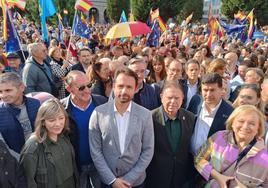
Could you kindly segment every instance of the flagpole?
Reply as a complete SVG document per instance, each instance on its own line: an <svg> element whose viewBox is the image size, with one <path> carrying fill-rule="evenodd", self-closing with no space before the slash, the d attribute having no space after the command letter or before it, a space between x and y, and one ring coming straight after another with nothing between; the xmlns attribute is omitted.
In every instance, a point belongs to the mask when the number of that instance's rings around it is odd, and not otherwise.
<svg viewBox="0 0 268 188"><path fill-rule="evenodd" d="M77 14L77 10L76 8L75 13L72 26L71 31L71 33L68 46L67 51L67 56L68 58L68 53L71 53L69 51L71 42L73 37L72 33L73 35L73 28L75 27L74 24L75 26L75 21Z"/></svg>
<svg viewBox="0 0 268 188"><path fill-rule="evenodd" d="M9 17L10 23L11 21L11 26L14 34L15 31L15 35L18 41L20 48L21 51L23 56L24 61L25 63L26 59L24 52L22 48L21 42L16 30L15 29L13 22L13 18L12 20L11 17L9 10L9 8L7 5L7 12Z"/></svg>

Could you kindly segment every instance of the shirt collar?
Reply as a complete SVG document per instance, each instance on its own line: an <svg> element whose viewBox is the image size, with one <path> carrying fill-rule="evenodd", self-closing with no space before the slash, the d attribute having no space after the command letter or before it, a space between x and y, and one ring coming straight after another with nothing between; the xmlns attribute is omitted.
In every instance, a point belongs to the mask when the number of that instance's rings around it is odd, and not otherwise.
<svg viewBox="0 0 268 188"><path fill-rule="evenodd" d="M132 100L129 104L127 110L123 113L127 112L131 112ZM119 113L115 105L115 102L114 104L114 112L115 112Z"/></svg>
<svg viewBox="0 0 268 188"><path fill-rule="evenodd" d="M216 113L220 106L222 102L222 98L219 103L213 108L212 107L210 114L208 111L205 105L205 102L203 102L202 107L203 110L204 108L205 115L215 116Z"/></svg>
<svg viewBox="0 0 268 188"><path fill-rule="evenodd" d="M173 120L177 119L177 118L179 114L179 110L177 113L176 117L173 119L169 118L163 107L162 105L162 107L163 111L162 109L163 113L164 121L167 122L169 120Z"/></svg>
<svg viewBox="0 0 268 188"><path fill-rule="evenodd" d="M85 109L84 109L80 107L75 104L74 103L71 98L70 96L70 101L72 105L76 108L77 108L82 111L83 111L87 110L90 105L91 105L92 101L92 97L91 97L89 102Z"/></svg>
<svg viewBox="0 0 268 188"><path fill-rule="evenodd" d="M193 86L191 87L196 86L198 85L198 80L194 85L190 84L189 80L187 78L187 85L189 86Z"/></svg>

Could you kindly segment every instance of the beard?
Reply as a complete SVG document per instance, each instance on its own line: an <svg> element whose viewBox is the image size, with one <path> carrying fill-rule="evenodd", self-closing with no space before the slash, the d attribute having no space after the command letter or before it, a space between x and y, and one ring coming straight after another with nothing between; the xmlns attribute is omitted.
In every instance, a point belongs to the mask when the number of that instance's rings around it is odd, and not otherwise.
<svg viewBox="0 0 268 188"><path fill-rule="evenodd" d="M123 103L127 103L131 101L132 99L129 95L125 94L121 95L120 93L118 96L119 97L116 97L118 101L118 102Z"/></svg>

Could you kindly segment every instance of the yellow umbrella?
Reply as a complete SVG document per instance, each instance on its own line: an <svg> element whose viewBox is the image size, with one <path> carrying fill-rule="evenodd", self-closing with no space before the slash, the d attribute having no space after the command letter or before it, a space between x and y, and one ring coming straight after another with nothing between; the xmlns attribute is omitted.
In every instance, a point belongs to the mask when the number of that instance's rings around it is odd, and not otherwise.
<svg viewBox="0 0 268 188"><path fill-rule="evenodd" d="M106 35L106 38L111 39L127 37L131 37L139 35L146 34L150 32L151 32L151 30L145 23L137 21L138 22L125 22L119 23L115 25L110 29Z"/></svg>

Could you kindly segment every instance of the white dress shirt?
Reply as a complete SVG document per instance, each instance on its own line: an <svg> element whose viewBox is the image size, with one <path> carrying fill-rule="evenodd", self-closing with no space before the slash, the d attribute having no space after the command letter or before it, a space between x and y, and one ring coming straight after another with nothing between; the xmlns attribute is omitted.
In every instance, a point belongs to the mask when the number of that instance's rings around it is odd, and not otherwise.
<svg viewBox="0 0 268 188"><path fill-rule="evenodd" d="M128 107L126 111L121 115L118 111L115 105L114 106L115 117L118 130L119 139L120 147L121 154L123 154L125 147L125 141L127 133L127 131L129 123L129 117L130 115L132 102L130 102Z"/></svg>
<svg viewBox="0 0 268 188"><path fill-rule="evenodd" d="M202 145L207 141L207 137L211 126L213 122L215 116L220 105L222 101L222 99L216 107L212 109L210 113L208 112L204 102L203 102L199 115L198 115L195 127L194 132L191 139L191 151L194 156L197 155Z"/></svg>
<svg viewBox="0 0 268 188"><path fill-rule="evenodd" d="M187 95L186 108L186 110L188 106L192 97L197 93L197 91L198 87L197 89L198 82L197 82L193 85L190 84L188 80L187 81L187 88L188 86Z"/></svg>

